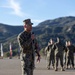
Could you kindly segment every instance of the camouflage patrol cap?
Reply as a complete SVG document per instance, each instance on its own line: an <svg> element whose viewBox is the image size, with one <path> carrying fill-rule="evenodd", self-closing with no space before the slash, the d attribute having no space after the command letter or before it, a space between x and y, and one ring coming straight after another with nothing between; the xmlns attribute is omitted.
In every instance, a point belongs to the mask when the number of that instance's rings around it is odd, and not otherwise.
<svg viewBox="0 0 75 75"><path fill-rule="evenodd" d="M31 19L25 19L23 22L28 25L33 25L33 23L31 23Z"/></svg>

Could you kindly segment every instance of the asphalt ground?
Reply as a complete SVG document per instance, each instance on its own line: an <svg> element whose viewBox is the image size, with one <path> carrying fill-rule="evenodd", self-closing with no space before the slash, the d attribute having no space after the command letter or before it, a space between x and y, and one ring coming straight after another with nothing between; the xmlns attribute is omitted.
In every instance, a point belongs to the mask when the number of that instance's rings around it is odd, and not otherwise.
<svg viewBox="0 0 75 75"><path fill-rule="evenodd" d="M20 59L16 58L9 59L7 58L2 58L4 59L0 59L0 75L21 75L21 68ZM35 64L34 75L75 75L75 69L69 68L71 69L65 69L65 71L61 71L60 69L60 65L59 63L59 67L58 71L53 71L55 70L51 68L50 70L47 70L47 60L45 58L41 58L40 64L39 62L38 64L35 60Z"/></svg>

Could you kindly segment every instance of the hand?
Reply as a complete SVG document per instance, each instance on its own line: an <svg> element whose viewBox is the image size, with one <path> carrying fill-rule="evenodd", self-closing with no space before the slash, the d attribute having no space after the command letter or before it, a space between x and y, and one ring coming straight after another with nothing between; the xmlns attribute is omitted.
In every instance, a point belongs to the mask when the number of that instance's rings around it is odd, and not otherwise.
<svg viewBox="0 0 75 75"><path fill-rule="evenodd" d="M34 34L32 34L31 37L32 40L36 39L35 38Z"/></svg>
<svg viewBox="0 0 75 75"><path fill-rule="evenodd" d="M39 63L41 58L42 57L38 56L37 61L37 63Z"/></svg>

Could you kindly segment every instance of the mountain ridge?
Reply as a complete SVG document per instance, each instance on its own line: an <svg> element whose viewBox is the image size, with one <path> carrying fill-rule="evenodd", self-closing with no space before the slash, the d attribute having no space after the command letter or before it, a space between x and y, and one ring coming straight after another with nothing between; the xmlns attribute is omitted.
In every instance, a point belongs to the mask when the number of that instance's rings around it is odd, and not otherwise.
<svg viewBox="0 0 75 75"><path fill-rule="evenodd" d="M74 43L72 44L75 44L75 38L74 40L75 36L75 17L71 16L67 16L69 17L61 17L51 20L46 20L38 24L37 26L33 27L33 30L39 42L41 47L45 47L48 43L49 39L52 38L55 40L56 40L56 37L61 37L62 41L63 39L65 43L66 40L70 40ZM4 43L11 42L14 44L15 41L16 43L15 42L16 46L15 44L16 47L15 48L19 47L18 46L17 39L17 35L21 32L23 31L23 26L13 26L1 23L0 24L0 43Z"/></svg>
<svg viewBox="0 0 75 75"><path fill-rule="evenodd" d="M67 16L69 17L61 17L51 20L49 20L49 19L42 22L38 24L38 26L42 25L40 26L44 25L42 26L49 25L49 26L52 25L50 26L54 25L58 25L56 24L61 25L65 25L67 23L72 21L73 23L73 20L75 25L75 17L71 16Z"/></svg>

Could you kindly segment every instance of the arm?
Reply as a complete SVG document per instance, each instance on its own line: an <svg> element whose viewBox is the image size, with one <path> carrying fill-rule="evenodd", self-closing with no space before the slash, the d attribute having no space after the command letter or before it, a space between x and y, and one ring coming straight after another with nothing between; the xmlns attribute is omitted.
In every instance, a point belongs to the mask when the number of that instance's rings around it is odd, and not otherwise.
<svg viewBox="0 0 75 75"><path fill-rule="evenodd" d="M27 50L28 47L29 49L31 44L32 46L32 40L30 36L29 39L24 37L23 35L19 35L17 38L20 46L22 49Z"/></svg>
<svg viewBox="0 0 75 75"><path fill-rule="evenodd" d="M18 40L22 48L23 47L27 47L31 44L32 40L31 38L26 41L25 41L20 37L19 36Z"/></svg>
<svg viewBox="0 0 75 75"><path fill-rule="evenodd" d="M38 57L37 58L37 62L40 62L40 57L41 59L40 52L39 54L40 49L38 44L36 40L35 45L35 51Z"/></svg>
<svg viewBox="0 0 75 75"><path fill-rule="evenodd" d="M40 57L41 59L39 51L36 51L38 57L37 58L37 62L40 62Z"/></svg>

